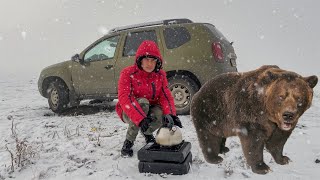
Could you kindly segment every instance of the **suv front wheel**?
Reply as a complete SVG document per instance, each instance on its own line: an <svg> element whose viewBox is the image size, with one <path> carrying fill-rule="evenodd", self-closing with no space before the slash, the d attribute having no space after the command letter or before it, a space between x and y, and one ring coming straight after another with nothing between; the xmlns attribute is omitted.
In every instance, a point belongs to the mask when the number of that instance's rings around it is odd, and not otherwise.
<svg viewBox="0 0 320 180"><path fill-rule="evenodd" d="M51 83L48 90L48 103L49 105L51 110L56 113L60 113L64 111L66 109L69 102L69 94L68 89L65 84L58 80Z"/></svg>
<svg viewBox="0 0 320 180"><path fill-rule="evenodd" d="M169 88L171 92L175 102L175 106L176 108L177 114L182 115L190 114L190 108L191 100L194 95L199 89L198 85L196 84L194 80L193 80L187 76L180 75L176 75L176 76L171 77L168 79L169 83Z"/></svg>

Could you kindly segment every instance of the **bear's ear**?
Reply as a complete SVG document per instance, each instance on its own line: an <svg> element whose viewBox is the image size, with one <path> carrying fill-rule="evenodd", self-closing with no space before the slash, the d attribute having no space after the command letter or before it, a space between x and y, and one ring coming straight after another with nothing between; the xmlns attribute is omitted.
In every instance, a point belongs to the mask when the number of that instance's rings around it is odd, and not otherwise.
<svg viewBox="0 0 320 180"><path fill-rule="evenodd" d="M268 70L269 71L265 71L263 74L263 78L262 76L261 81L263 84L269 84L278 78L278 75Z"/></svg>
<svg viewBox="0 0 320 180"><path fill-rule="evenodd" d="M314 88L316 85L318 81L318 80L317 76L313 75L314 76L305 77L303 78L308 84L311 88Z"/></svg>
<svg viewBox="0 0 320 180"><path fill-rule="evenodd" d="M261 72L268 69L272 68L281 69L276 65L264 65L259 68L261 71Z"/></svg>
<svg viewBox="0 0 320 180"><path fill-rule="evenodd" d="M272 81L278 78L278 75L270 71L265 72L267 73L267 79L270 81Z"/></svg>
<svg viewBox="0 0 320 180"><path fill-rule="evenodd" d="M280 69L279 66L275 65L265 65L261 67L265 67L265 69L273 68Z"/></svg>

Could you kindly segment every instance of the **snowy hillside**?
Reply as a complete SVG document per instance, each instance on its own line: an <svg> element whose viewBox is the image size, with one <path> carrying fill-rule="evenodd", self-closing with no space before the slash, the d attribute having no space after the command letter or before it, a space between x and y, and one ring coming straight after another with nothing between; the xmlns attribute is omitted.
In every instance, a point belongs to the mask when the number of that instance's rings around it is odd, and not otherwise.
<svg viewBox="0 0 320 180"><path fill-rule="evenodd" d="M0 99L0 180L5 179L97 179L179 179L187 180L206 179L320 179L320 163L314 162L320 159L320 135L318 118L320 114L320 91L316 90L313 105L301 118L296 128L285 146L285 155L289 156L293 162L283 166L276 164L269 153L265 152L265 162L274 170L266 175L259 175L252 173L250 168L246 164L238 138L234 137L227 140L227 145L231 151L224 155L224 160L220 165L209 164L205 162L197 141L196 133L189 116L180 116L184 126L182 130L184 139L192 143L193 162L189 173L181 176L167 175L160 175L145 173L139 173L138 168L137 151L145 144L144 139L140 134L134 146L134 156L130 158L121 158L120 152L126 131L126 125L119 120L114 110L115 102L93 106L86 101L79 110L71 110L63 116L58 116L49 110L46 99L41 97L37 89L37 77L29 78L2 77L0 81L1 94ZM10 172L11 159L9 151L16 153L16 142L11 133L15 132L19 142L24 141L26 149L25 156L27 160L21 163L25 165L21 167L15 166L14 172Z"/></svg>

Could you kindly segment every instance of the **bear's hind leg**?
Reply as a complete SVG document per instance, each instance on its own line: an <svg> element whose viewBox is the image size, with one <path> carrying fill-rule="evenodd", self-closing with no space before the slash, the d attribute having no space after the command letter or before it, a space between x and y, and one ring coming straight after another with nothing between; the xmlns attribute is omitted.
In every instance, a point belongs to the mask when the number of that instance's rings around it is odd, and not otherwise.
<svg viewBox="0 0 320 180"><path fill-rule="evenodd" d="M220 153L220 149L222 141L223 138L221 137L212 135L211 133L207 131L203 132L203 129L200 133L198 130L198 137L200 146L205 159L208 163L217 164L223 161L223 158L217 155Z"/></svg>
<svg viewBox="0 0 320 180"><path fill-rule="evenodd" d="M220 153L223 154L229 152L229 148L225 146L226 138L222 138L222 140L220 148Z"/></svg>

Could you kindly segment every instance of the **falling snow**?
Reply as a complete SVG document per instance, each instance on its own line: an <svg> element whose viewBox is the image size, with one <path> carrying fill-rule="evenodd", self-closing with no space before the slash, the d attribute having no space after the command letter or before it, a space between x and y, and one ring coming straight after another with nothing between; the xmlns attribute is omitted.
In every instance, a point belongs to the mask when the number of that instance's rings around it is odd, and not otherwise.
<svg viewBox="0 0 320 180"><path fill-rule="evenodd" d="M259 37L262 41L265 37L264 35L260 35Z"/></svg>
<svg viewBox="0 0 320 180"><path fill-rule="evenodd" d="M299 18L301 17L297 14L295 13L294 12L293 16L298 19Z"/></svg>
<svg viewBox="0 0 320 180"><path fill-rule="evenodd" d="M258 92L258 95L263 95L264 93L264 88L262 87L256 87L256 91Z"/></svg>
<svg viewBox="0 0 320 180"><path fill-rule="evenodd" d="M238 128L236 129L232 129L233 132L240 133L243 135L247 135L246 136L248 135L248 130L245 128L243 127L239 129Z"/></svg>
<svg viewBox="0 0 320 180"><path fill-rule="evenodd" d="M106 35L108 32L109 31L106 27L102 26L98 28L98 32L102 34L102 35Z"/></svg>
<svg viewBox="0 0 320 180"><path fill-rule="evenodd" d="M27 34L27 32L26 31L22 31L21 34L22 37L25 41Z"/></svg>

